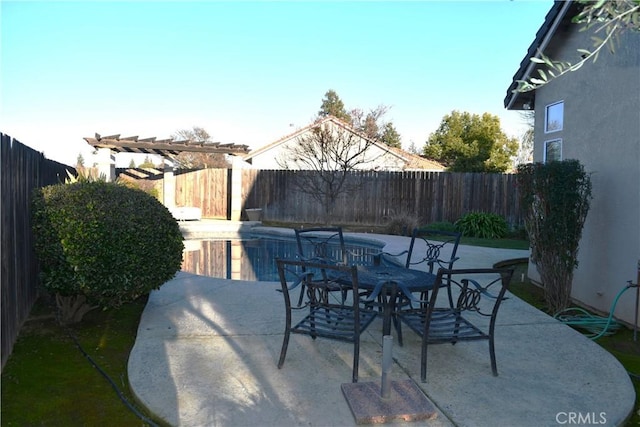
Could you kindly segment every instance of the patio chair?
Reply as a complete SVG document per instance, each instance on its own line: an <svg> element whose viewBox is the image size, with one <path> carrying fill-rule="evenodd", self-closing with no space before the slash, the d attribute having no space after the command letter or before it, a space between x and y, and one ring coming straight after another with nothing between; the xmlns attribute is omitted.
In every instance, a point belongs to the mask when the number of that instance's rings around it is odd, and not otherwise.
<svg viewBox="0 0 640 427"><path fill-rule="evenodd" d="M488 269L467 269L453 270L439 269L434 286L428 301L418 301L417 308L399 310L397 314L398 320L422 337L421 356L421 381L426 383L428 345L443 343L455 344L461 341L486 340L489 342L489 349L492 372L494 376L498 376L496 361L494 339L497 314L513 275L513 269ZM438 290L442 287L452 288L456 301L452 307L437 307ZM405 297L413 299L413 294Z"/></svg>
<svg viewBox="0 0 640 427"><path fill-rule="evenodd" d="M276 260L277 267L285 302L286 318L286 324L283 343L277 367L282 369L285 359L291 333L310 335L314 340L318 337L354 343L352 381L357 383L360 345L360 335L371 323L378 313L362 307L359 298L354 298L347 301L342 298L336 298L332 293L337 290L353 291L351 295L358 295L358 287L357 268L353 266L348 266L321 264L295 260ZM299 286L306 286L304 306L294 308L291 304L290 291ZM292 311L308 309L308 314L292 327Z"/></svg>
<svg viewBox="0 0 640 427"><path fill-rule="evenodd" d="M295 233L298 252L298 258L303 261L311 262L320 264L337 265L347 265L347 252L345 246L343 232L341 227L315 227L317 228L295 229ZM305 287L304 282L300 290L300 294L298 302L298 306L300 306L304 297ZM346 290L342 294L343 299L347 298Z"/></svg>
<svg viewBox="0 0 640 427"><path fill-rule="evenodd" d="M457 251L462 234L458 232L415 228L412 233L409 249L396 254L383 253L376 260L377 264L387 263L393 265L400 265L399 257L406 254L406 259L403 264L405 268L415 268L427 271L434 274L441 268L454 269L454 262L458 260ZM399 295L396 303L397 311L401 311L405 308L413 310L413 303L417 299ZM393 321L399 345L403 346L401 323L397 321L396 314L393 314ZM423 291L418 299L423 302L428 300L428 291ZM453 308L453 301L450 289L448 287L449 306Z"/></svg>

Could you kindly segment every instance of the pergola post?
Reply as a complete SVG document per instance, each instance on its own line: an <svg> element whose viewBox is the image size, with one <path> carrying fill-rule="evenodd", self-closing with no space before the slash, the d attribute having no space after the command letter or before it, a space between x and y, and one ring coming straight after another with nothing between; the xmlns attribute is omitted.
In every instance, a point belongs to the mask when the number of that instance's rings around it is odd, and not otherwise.
<svg viewBox="0 0 640 427"><path fill-rule="evenodd" d="M242 174L241 159L235 156L233 156L231 160L232 167L231 174L231 215L230 220L235 221L240 221L242 212Z"/></svg>
<svg viewBox="0 0 640 427"><path fill-rule="evenodd" d="M105 176L107 182L111 182L115 181L115 153L109 148L99 148L97 153L98 163L98 176Z"/></svg>
<svg viewBox="0 0 640 427"><path fill-rule="evenodd" d="M163 158L164 162L163 190L163 202L165 206L169 209L175 208L175 200L176 184L174 172L174 166L173 161L165 157Z"/></svg>

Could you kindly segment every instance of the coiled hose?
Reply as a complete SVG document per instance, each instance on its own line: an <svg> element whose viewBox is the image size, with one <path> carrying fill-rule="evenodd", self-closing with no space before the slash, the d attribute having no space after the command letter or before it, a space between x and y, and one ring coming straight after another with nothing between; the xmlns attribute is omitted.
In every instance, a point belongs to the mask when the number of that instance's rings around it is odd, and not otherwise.
<svg viewBox="0 0 640 427"><path fill-rule="evenodd" d="M621 326L613 317L614 312L618 301L622 294L631 288L638 288L638 283L634 284L629 281L627 285L618 292L613 302L608 317L603 317L594 315L579 307L574 307L568 308L559 312L554 315L555 318L565 324L588 331L585 335L591 339L596 340L601 337L614 334ZM635 323L637 326L638 308L636 303ZM634 332L634 340L636 340L637 328ZM638 294L635 298L638 299Z"/></svg>

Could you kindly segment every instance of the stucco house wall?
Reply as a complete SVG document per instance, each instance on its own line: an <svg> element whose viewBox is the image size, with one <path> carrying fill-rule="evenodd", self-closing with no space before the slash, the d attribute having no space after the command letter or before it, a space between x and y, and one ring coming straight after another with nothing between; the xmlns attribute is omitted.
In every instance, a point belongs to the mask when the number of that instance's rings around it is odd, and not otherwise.
<svg viewBox="0 0 640 427"><path fill-rule="evenodd" d="M366 139L348 125L333 117L331 116L303 128L274 142L254 150L244 156L244 161L250 163L253 168L262 169L299 169L304 168L292 159L293 148L299 144L300 139L308 136L316 126L329 127L336 135L339 139L338 133L348 134L352 141L353 148L351 156L362 151L362 161L355 165L354 169L367 170L402 171L411 170L444 171L444 166L438 163L401 150L389 147L382 143ZM365 151L361 149L367 147Z"/></svg>
<svg viewBox="0 0 640 427"><path fill-rule="evenodd" d="M571 296L581 304L608 313L615 296L629 279L636 283L640 258L640 33L627 31L621 38L615 55L603 50L596 62L589 62L580 69L535 90L535 121L534 162L545 161L545 141L562 138L562 159L578 159L591 177L593 197L580 244L578 257L579 265L575 272ZM552 58L566 60L575 63L579 60L577 48L591 48L590 32L579 32L576 24L557 30L549 49L544 52ZM564 102L563 130L545 134L545 107L560 101ZM636 308L635 292L629 291L619 300L615 313L616 317L632 325ZM535 266L531 263L529 274L532 279L539 279Z"/></svg>

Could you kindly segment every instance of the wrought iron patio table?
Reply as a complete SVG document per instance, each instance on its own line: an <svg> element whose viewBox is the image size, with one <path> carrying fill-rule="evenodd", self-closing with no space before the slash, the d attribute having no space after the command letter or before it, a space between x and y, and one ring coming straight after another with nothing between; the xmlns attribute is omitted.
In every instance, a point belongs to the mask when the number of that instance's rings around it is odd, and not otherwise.
<svg viewBox="0 0 640 427"><path fill-rule="evenodd" d="M369 291L366 301L373 304L377 301L381 301L383 318L383 335L390 335L391 323L392 315L396 309L397 297L403 294L411 300L411 293L418 292L430 291L435 283L436 275L425 271L404 268L404 267L388 265L357 265L359 286L361 290Z"/></svg>

